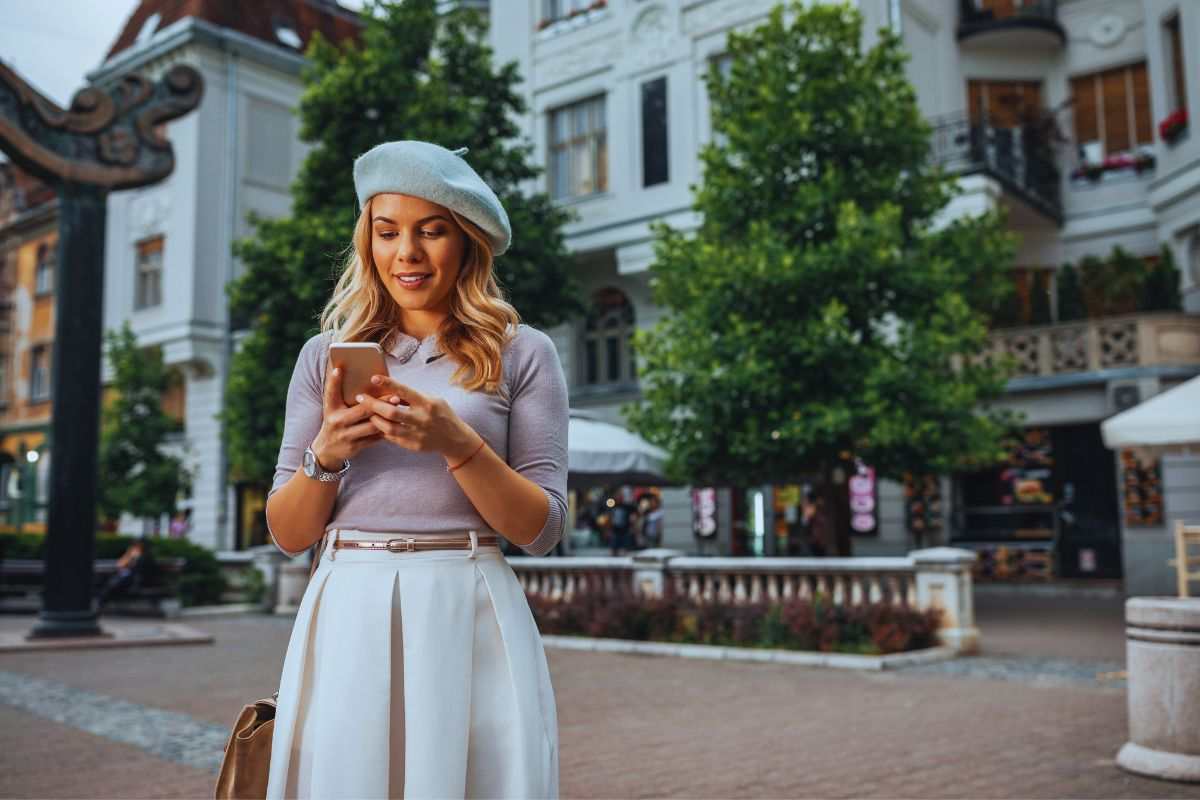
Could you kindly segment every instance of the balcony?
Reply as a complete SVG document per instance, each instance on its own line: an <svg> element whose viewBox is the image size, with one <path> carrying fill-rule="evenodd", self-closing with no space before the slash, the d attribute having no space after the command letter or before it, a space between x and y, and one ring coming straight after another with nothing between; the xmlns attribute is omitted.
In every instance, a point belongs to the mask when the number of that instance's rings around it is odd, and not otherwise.
<svg viewBox="0 0 1200 800"><path fill-rule="evenodd" d="M1138 313L1048 325L1001 329L991 335L991 353L1011 355L1017 363L1012 378L1027 378L1087 373L1120 368L1157 366L1200 366L1200 316L1176 312L1142 312Z"/></svg>
<svg viewBox="0 0 1200 800"><path fill-rule="evenodd" d="M1057 0L960 0L960 13L957 38L961 46L967 47L1056 49L1066 45L1066 35L1057 18Z"/></svg>
<svg viewBox="0 0 1200 800"><path fill-rule="evenodd" d="M1062 221L1060 177L1048 144L1040 142L1021 128L996 127L985 121L975 123L964 113L934 119L931 149L932 158L949 171L960 175L985 174L998 180L1007 191L1059 225Z"/></svg>

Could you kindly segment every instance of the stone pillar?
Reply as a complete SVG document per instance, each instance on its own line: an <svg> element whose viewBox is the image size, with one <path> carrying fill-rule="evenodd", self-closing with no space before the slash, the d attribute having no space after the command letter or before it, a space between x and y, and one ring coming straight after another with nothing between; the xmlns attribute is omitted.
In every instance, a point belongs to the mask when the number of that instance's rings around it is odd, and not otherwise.
<svg viewBox="0 0 1200 800"><path fill-rule="evenodd" d="M632 576L634 592L646 596L661 597L664 590L664 573L667 563L672 557L684 555L683 551L669 548L649 548L632 553L633 569Z"/></svg>
<svg viewBox="0 0 1200 800"><path fill-rule="evenodd" d="M1123 745L1116 757L1117 764L1128 771L1161 779L1200 783L1200 598L1135 597L1126 599L1126 611L1129 741Z"/></svg>
<svg viewBox="0 0 1200 800"><path fill-rule="evenodd" d="M923 609L935 607L943 609L944 615L943 626L938 632L942 644L955 648L960 654L973 654L979 651L979 632L974 622L973 601L973 587L971 567L978 555L973 551L959 548L935 547L910 552L909 556L914 562L916 581L916 608Z"/></svg>
<svg viewBox="0 0 1200 800"><path fill-rule="evenodd" d="M276 607L281 596L279 591L282 566L288 562L289 558L272 543L249 548L253 555L252 565L263 573L266 588L260 603L262 610L270 612Z"/></svg>
<svg viewBox="0 0 1200 800"><path fill-rule="evenodd" d="M293 614L297 612L301 601L308 584L310 565L302 558L293 558L282 564L279 569L279 575L277 601L273 611L277 614Z"/></svg>

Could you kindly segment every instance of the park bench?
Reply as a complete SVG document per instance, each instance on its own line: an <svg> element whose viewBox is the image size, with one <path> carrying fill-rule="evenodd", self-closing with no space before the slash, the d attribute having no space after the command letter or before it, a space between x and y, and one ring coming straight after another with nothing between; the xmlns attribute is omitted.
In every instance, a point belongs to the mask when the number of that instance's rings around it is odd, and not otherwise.
<svg viewBox="0 0 1200 800"><path fill-rule="evenodd" d="M130 615L169 616L171 608L178 609L178 596L177 583L186 561L183 557L155 558L159 580L112 597L101 613L117 612ZM41 595L44 577L44 561L40 559L26 559L17 558L0 560L0 611L38 611L41 607ZM117 559L96 559L93 564L93 596L117 570Z"/></svg>

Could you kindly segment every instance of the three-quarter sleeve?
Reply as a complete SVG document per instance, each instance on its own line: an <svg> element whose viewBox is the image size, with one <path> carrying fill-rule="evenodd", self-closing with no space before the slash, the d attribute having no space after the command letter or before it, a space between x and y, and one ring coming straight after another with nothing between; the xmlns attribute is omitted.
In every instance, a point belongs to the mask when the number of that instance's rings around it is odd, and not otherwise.
<svg viewBox="0 0 1200 800"><path fill-rule="evenodd" d="M284 428L272 486L267 495L268 499L287 482L301 465L303 453L320 431L323 420L323 392L324 352L322 337L328 334L317 334L306 341L297 358L287 392ZM303 551L293 552L281 547L268 520L267 526L272 540L277 548L289 556L299 555Z"/></svg>
<svg viewBox="0 0 1200 800"><path fill-rule="evenodd" d="M517 353L510 388L507 463L518 473L540 486L547 496L549 509L543 526L535 539L520 548L528 555L543 556L550 552L562 538L567 517L568 433L569 411L568 390L556 347L548 335L538 329L522 325L525 340Z"/></svg>

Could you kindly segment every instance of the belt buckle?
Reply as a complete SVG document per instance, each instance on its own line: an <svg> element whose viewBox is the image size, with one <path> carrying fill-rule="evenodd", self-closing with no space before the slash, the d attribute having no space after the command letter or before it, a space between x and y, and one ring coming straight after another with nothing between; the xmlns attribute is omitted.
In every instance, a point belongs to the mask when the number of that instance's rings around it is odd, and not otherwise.
<svg viewBox="0 0 1200 800"><path fill-rule="evenodd" d="M415 552L415 538L407 537L407 538L388 539L386 545L389 552Z"/></svg>

